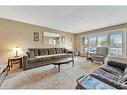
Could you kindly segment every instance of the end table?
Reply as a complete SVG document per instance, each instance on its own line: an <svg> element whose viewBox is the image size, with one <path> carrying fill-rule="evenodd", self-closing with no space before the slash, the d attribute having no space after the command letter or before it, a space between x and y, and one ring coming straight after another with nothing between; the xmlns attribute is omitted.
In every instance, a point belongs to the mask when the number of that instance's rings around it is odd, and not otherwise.
<svg viewBox="0 0 127 95"><path fill-rule="evenodd" d="M13 64L19 63L19 65L20 63L19 68L22 68L22 57L12 57L8 58L8 71L10 71L10 68L14 67L13 66Z"/></svg>

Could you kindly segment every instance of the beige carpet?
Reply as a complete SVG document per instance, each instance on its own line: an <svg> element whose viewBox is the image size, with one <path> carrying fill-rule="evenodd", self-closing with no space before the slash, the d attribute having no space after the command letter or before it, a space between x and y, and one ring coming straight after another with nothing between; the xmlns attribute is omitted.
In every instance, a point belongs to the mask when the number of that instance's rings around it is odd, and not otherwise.
<svg viewBox="0 0 127 95"><path fill-rule="evenodd" d="M56 71L58 70L57 67L55 69L53 65L50 65L37 68L25 71L19 70L19 68L18 67L13 68L9 73L9 75L1 87L1 89L75 89L76 85L76 80L83 75L87 75L100 66L100 64L94 63L93 63L86 61L85 57L76 57L75 60L75 65L76 66L72 67L72 63L68 64L61 65L61 72Z"/></svg>

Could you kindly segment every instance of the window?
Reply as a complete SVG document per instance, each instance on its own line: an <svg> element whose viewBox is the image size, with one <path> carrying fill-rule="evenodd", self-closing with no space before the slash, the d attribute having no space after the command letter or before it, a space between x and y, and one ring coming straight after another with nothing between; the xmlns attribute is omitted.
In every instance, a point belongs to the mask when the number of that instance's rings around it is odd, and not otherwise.
<svg viewBox="0 0 127 95"><path fill-rule="evenodd" d="M110 37L110 55L117 56L122 56L123 54L123 34L121 33L114 33L116 34L111 34Z"/></svg>
<svg viewBox="0 0 127 95"><path fill-rule="evenodd" d="M90 52L94 52L96 49L97 45L97 41L96 37L90 37L89 40L89 50Z"/></svg>
<svg viewBox="0 0 127 95"><path fill-rule="evenodd" d="M84 50L83 51L87 52L88 50L88 44L89 46L88 42L89 44L88 39L87 37L83 37L84 42L83 40L84 46Z"/></svg>
<svg viewBox="0 0 127 95"><path fill-rule="evenodd" d="M107 35L103 35L105 36L98 36L97 39L97 46L100 47L107 47L108 44L107 39Z"/></svg>
<svg viewBox="0 0 127 95"><path fill-rule="evenodd" d="M110 56L125 57L125 43L124 30L122 29L118 30L116 30L109 32L102 33L98 34L83 36L84 40L83 38L83 50L85 53L88 52L92 52L96 51L96 48L99 47L108 47L109 51L109 54Z"/></svg>

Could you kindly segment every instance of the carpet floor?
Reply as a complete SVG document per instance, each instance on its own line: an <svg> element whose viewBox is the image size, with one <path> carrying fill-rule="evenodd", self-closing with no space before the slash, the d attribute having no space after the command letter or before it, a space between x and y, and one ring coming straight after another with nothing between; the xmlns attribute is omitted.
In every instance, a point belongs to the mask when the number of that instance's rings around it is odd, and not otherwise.
<svg viewBox="0 0 127 95"><path fill-rule="evenodd" d="M101 64L93 63L86 61L85 57L76 57L75 60L75 65L73 68L71 63L67 64L61 65L61 70L62 71L58 72L58 68L53 66L54 65L50 65L36 68L24 71L20 70L19 70L18 66L16 69L16 67L12 70L9 73L9 74L4 82L1 87L1 89L75 89L76 85L76 80L83 75L87 75L91 73L93 70L97 69L100 65Z"/></svg>

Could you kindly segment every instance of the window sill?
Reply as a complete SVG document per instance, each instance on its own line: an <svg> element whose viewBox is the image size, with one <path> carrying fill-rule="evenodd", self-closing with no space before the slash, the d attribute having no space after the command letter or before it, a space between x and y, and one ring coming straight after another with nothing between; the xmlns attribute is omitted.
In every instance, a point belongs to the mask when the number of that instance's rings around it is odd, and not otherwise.
<svg viewBox="0 0 127 95"><path fill-rule="evenodd" d="M110 55L107 57L113 58L117 58L126 59L126 56L114 56Z"/></svg>

